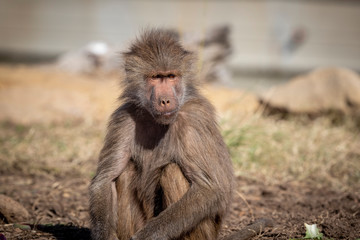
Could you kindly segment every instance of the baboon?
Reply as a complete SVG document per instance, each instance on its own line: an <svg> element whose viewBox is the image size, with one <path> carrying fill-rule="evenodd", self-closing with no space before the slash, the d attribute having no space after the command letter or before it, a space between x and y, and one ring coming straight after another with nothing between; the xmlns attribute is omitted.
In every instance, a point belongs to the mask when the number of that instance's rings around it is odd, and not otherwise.
<svg viewBox="0 0 360 240"><path fill-rule="evenodd" d="M230 204L234 179L232 166L229 154L218 128L213 107L198 91L196 76L196 59L193 53L185 50L171 33L163 30L154 29L146 31L131 45L130 50L123 54L126 76L123 81L123 92L120 98L123 103L111 116L103 149L100 154L97 172L90 185L90 203L91 229L93 239L148 240L183 239L202 240L216 239L224 217Z"/></svg>

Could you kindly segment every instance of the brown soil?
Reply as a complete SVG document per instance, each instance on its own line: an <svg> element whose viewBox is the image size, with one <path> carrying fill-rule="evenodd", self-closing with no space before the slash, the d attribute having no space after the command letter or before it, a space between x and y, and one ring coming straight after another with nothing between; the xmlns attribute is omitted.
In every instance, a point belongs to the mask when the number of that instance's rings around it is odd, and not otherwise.
<svg viewBox="0 0 360 240"><path fill-rule="evenodd" d="M357 239L360 235L360 196L356 194L316 188L290 183L278 185L267 185L261 181L242 178L237 179L238 186L230 212L221 235L226 235L230 232L244 227L255 219L262 218L272 218L276 224L273 229L262 234L256 239L284 239L304 237L304 223L315 223L319 226L320 230L326 237L334 239ZM85 178L60 178L33 176L25 176L11 174L0 176L1 191L6 195L11 197L23 204L29 210L32 220L21 225L7 224L0 225L0 231L8 239L89 239L88 202L88 189L89 179Z"/></svg>
<svg viewBox="0 0 360 240"><path fill-rule="evenodd" d="M331 188L321 188L319 181L314 185L296 182L269 183L269 180L259 179L255 175L253 179L242 177L237 177L237 185L230 213L224 224L224 228L221 234L223 236L242 228L259 218L269 218L274 220L276 226L259 236L255 239L280 239L301 238L305 236L305 230L304 223L316 224L327 239L355 239L360 238L360 195L358 191L342 191ZM115 104L115 99L118 92L116 85L117 80L99 81L85 77L78 77L26 68L0 67L0 120L9 120L16 123L37 124L62 121L72 118L80 118L86 122L99 121L100 126L105 126L107 118ZM0 221L0 239L59 239L89 239L88 192L88 187L91 177L76 171L72 174L59 174L30 171L12 165L12 168L0 167L0 193L12 198L22 204L30 215L29 221L12 224ZM215 103L224 110L221 114L234 110L247 113L256 108L256 101L250 96L234 90L223 93ZM238 103L242 98L247 100L246 107L230 104L235 97ZM86 164L95 169L96 157L92 157ZM39 159L31 159L31 165L23 165L28 166L43 164ZM208 87L206 91L209 95L220 95L211 93L215 88ZM56 166L60 169L60 163L49 162L49 166ZM0 159L6 165L6 159Z"/></svg>

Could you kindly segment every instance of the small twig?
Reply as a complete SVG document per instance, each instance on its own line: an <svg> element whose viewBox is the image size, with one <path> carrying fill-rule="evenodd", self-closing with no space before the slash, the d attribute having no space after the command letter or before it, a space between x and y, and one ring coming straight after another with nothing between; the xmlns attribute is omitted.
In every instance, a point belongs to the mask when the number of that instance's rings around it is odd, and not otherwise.
<svg viewBox="0 0 360 240"><path fill-rule="evenodd" d="M240 198L241 198L248 208L250 212L251 216L251 220L254 221L255 219L252 208L251 208L249 204L243 195L238 191L236 191L236 192Z"/></svg>

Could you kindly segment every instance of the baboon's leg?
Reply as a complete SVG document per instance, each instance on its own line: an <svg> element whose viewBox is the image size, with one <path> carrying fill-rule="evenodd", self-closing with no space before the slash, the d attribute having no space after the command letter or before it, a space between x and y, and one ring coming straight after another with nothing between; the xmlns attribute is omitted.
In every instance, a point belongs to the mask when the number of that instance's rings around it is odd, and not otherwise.
<svg viewBox="0 0 360 240"><path fill-rule="evenodd" d="M180 169L176 164L172 163L167 166L164 170L160 180L160 184L163 190L164 195L163 202L164 208L179 200L189 189L190 185ZM197 227L187 234L179 239L188 240L215 240L217 236L219 229L220 223L214 219L204 219ZM187 206L190 208L196 208L201 206Z"/></svg>
<svg viewBox="0 0 360 240"><path fill-rule="evenodd" d="M145 219L138 200L137 200L133 191L132 184L136 175L135 167L133 163L129 162L128 165L124 171L118 178L116 181L117 211L118 219L116 232L119 240L128 240L140 229L144 226Z"/></svg>

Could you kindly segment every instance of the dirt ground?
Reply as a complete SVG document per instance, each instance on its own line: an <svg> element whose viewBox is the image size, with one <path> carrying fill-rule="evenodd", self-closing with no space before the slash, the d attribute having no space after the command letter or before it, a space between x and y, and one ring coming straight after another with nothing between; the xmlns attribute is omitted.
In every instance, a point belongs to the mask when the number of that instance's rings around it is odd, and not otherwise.
<svg viewBox="0 0 360 240"><path fill-rule="evenodd" d="M272 182L260 176L249 177L238 176L236 180L237 184L234 195L234 200L220 236L225 235L242 228L259 218L269 218L274 220L276 226L268 230L253 239L302 239L305 235L304 223L316 224L327 239L349 239L354 240L360 238L360 193L357 187L352 188L357 190L326 188L318 184L308 184L309 182L292 181ZM22 204L30 213L30 221L14 224L5 222L0 220L0 240L21 239L89 239L88 190L91 174L85 174L80 171L67 171L59 174L62 168L54 163L60 170L26 171L33 165L26 165L22 167L14 163L8 166L7 159L1 158L6 154L0 154L0 193L12 198ZM115 105L115 98L118 93L115 80L98 81L84 77L75 77L57 73L52 73L29 68L16 68L0 66L0 121L5 122L2 126L0 134L6 134L6 129L23 124L29 126L46 122L61 122L69 118L76 119L84 115L85 109L88 115L81 122L98 122L102 126L98 129L105 129L106 120ZM254 110L257 106L255 98L240 91L229 90L225 92L221 92L219 99L228 99L220 96L230 96L236 99L246 99L246 106L235 106L225 100L217 101L216 107L224 109L221 114L227 115L227 111L240 111L245 115ZM91 169L95 169L97 158L93 156L87 160L86 164ZM1 140L1 144L7 144L15 139L8 138ZM216 88L207 87L206 94L211 95ZM39 159L31 159L31 164L41 163ZM95 153L99 150L100 143L95 145ZM55 108L49 108L49 103L54 102ZM30 83L27 79L37 79ZM49 92L43 96L44 89ZM24 106L24 101L29 104Z"/></svg>
<svg viewBox="0 0 360 240"><path fill-rule="evenodd" d="M279 185L265 185L261 180L249 179L238 177L237 182L237 187L230 213L224 224L224 229L221 234L225 235L231 232L244 227L255 219L262 218L272 218L276 224L274 229L268 230L256 239L284 239L305 237L304 222L317 223L320 230L325 236L334 239L355 239L359 237L359 228L360 196L356 194L303 186L293 183L286 183ZM89 178L62 178L31 176L21 176L13 174L0 176L1 192L19 201L29 211L32 218L31 224L27 223L21 223L29 226L29 228L7 224L0 225L0 232L10 239L89 239L88 202L88 190Z"/></svg>

